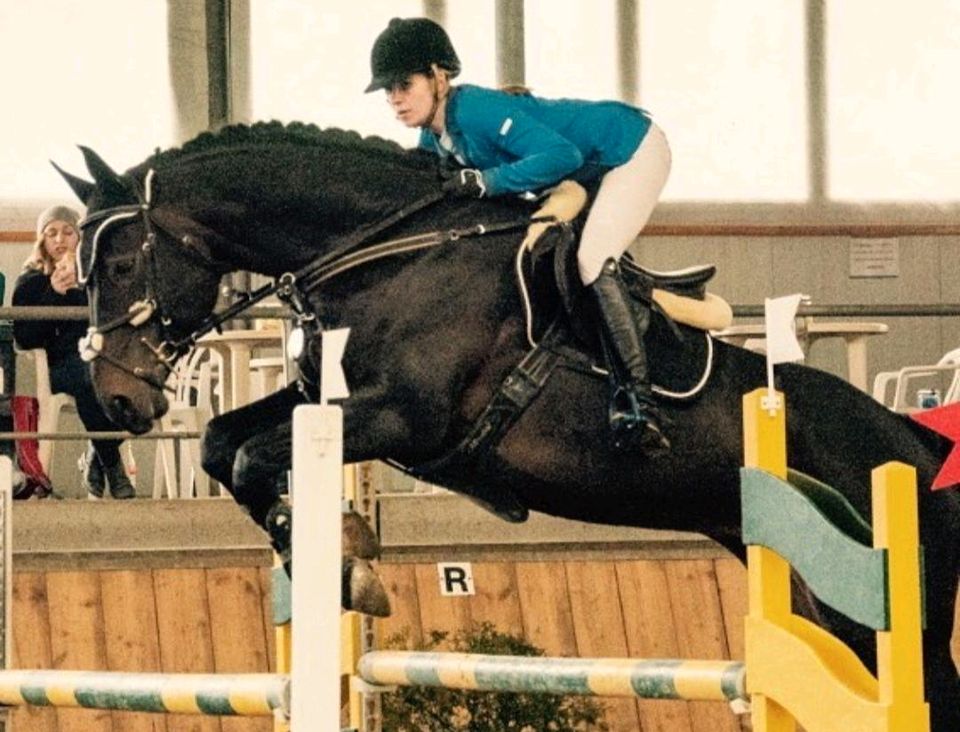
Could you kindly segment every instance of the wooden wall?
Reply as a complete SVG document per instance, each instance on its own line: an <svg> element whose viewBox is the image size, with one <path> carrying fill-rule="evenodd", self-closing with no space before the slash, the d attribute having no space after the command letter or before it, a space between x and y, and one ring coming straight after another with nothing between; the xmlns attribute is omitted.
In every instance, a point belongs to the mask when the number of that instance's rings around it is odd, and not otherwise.
<svg viewBox="0 0 960 732"><path fill-rule="evenodd" d="M426 502L404 501L404 515L383 500L386 553L379 567L392 600L394 615L376 623L381 639L405 631L415 643L433 630L456 631L487 620L500 631L520 635L552 656L743 658L743 618L746 611L745 570L729 555L708 542L629 530L621 540L611 528L561 524L538 516L522 528L459 512L456 506L425 513ZM26 502L15 506L12 667L184 672L273 672L274 634L271 618L269 556L262 537L230 501L182 502ZM272 720L61 709L21 708L12 712L15 732L269 732ZM724 703L610 700L608 718L613 732L739 732L740 724ZM471 562L475 595L447 598L440 593L437 562ZM406 515L427 521L444 536L433 536L414 523L399 537ZM960 632L954 636L955 657L960 660ZM460 539L451 543L443 527L447 525ZM430 505L437 509L444 501L432 496Z"/></svg>
<svg viewBox="0 0 960 732"><path fill-rule="evenodd" d="M76 669L182 672L261 672L273 669L274 649L269 571L258 567L87 571L18 572L14 574L12 666L19 668ZM164 715L63 708L21 708L11 711L11 725L16 732L271 732L272 718L224 718L187 715Z"/></svg>
<svg viewBox="0 0 960 732"><path fill-rule="evenodd" d="M380 639L405 631L415 643L434 630L455 632L487 620L500 631L521 635L550 655L667 658L743 658L743 616L746 610L745 571L733 558L670 560L641 559L572 561L472 562L476 595L460 597L440 596L436 563L383 564L380 568L393 602L393 616L377 622ZM613 732L739 732L740 725L725 703L606 699L608 721Z"/></svg>

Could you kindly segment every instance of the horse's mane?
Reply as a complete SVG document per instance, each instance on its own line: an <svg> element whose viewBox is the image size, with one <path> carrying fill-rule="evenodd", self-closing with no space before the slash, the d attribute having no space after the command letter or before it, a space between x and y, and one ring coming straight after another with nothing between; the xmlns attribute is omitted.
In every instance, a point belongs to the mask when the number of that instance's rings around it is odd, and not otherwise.
<svg viewBox="0 0 960 732"><path fill-rule="evenodd" d="M334 127L323 129L312 123L293 122L286 124L276 121L255 123L251 125L237 124L227 126L212 132L206 131L179 147L157 152L149 162L156 167L198 155L250 145L298 145L306 147L331 147L374 154L382 159L384 155L394 156L399 161L426 169L436 165L435 156L420 150L407 150L397 143L377 136L361 136L358 132Z"/></svg>

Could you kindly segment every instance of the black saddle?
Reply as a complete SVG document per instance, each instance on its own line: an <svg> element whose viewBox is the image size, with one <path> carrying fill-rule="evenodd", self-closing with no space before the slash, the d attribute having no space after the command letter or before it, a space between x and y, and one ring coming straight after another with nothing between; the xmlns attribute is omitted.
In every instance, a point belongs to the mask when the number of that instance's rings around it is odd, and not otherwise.
<svg viewBox="0 0 960 732"><path fill-rule="evenodd" d="M565 315L574 338L592 352L598 352L596 317L592 307L587 306L584 287L580 279L576 257L579 241L575 227L569 223L552 227L543 234L531 250L525 253L520 272L520 287L527 305L528 329L534 341L538 341L560 314ZM675 271L662 272L643 267L628 252L620 260L623 279L638 308L647 309L655 307L652 296L653 289L661 289L681 296L702 300L706 297L706 286L716 273L715 265L699 265Z"/></svg>

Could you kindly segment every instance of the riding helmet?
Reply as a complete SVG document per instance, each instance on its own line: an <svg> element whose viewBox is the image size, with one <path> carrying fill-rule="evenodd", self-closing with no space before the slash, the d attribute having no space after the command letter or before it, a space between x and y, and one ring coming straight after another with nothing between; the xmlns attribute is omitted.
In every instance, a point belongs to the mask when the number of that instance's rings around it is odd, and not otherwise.
<svg viewBox="0 0 960 732"><path fill-rule="evenodd" d="M406 79L410 74L428 72L433 64L447 70L452 78L459 74L461 67L460 61L447 33L440 25L426 18L393 18L376 39L371 52L371 66L372 80L364 91L369 92L379 89L388 89L396 83Z"/></svg>

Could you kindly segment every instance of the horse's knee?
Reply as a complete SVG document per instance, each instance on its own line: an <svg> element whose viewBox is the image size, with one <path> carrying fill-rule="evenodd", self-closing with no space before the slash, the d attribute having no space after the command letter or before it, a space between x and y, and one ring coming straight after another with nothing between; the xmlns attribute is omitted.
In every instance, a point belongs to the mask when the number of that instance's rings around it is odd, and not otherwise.
<svg viewBox="0 0 960 732"><path fill-rule="evenodd" d="M246 508L260 524L259 518L281 496L276 477L284 471L276 463L269 446L253 441L242 444L235 452L232 468L232 483L231 492L238 503Z"/></svg>
<svg viewBox="0 0 960 732"><path fill-rule="evenodd" d="M233 468L236 450L230 431L224 428L219 418L214 418L208 422L200 442L201 454L201 464L204 470L217 481L231 489L233 482Z"/></svg>

